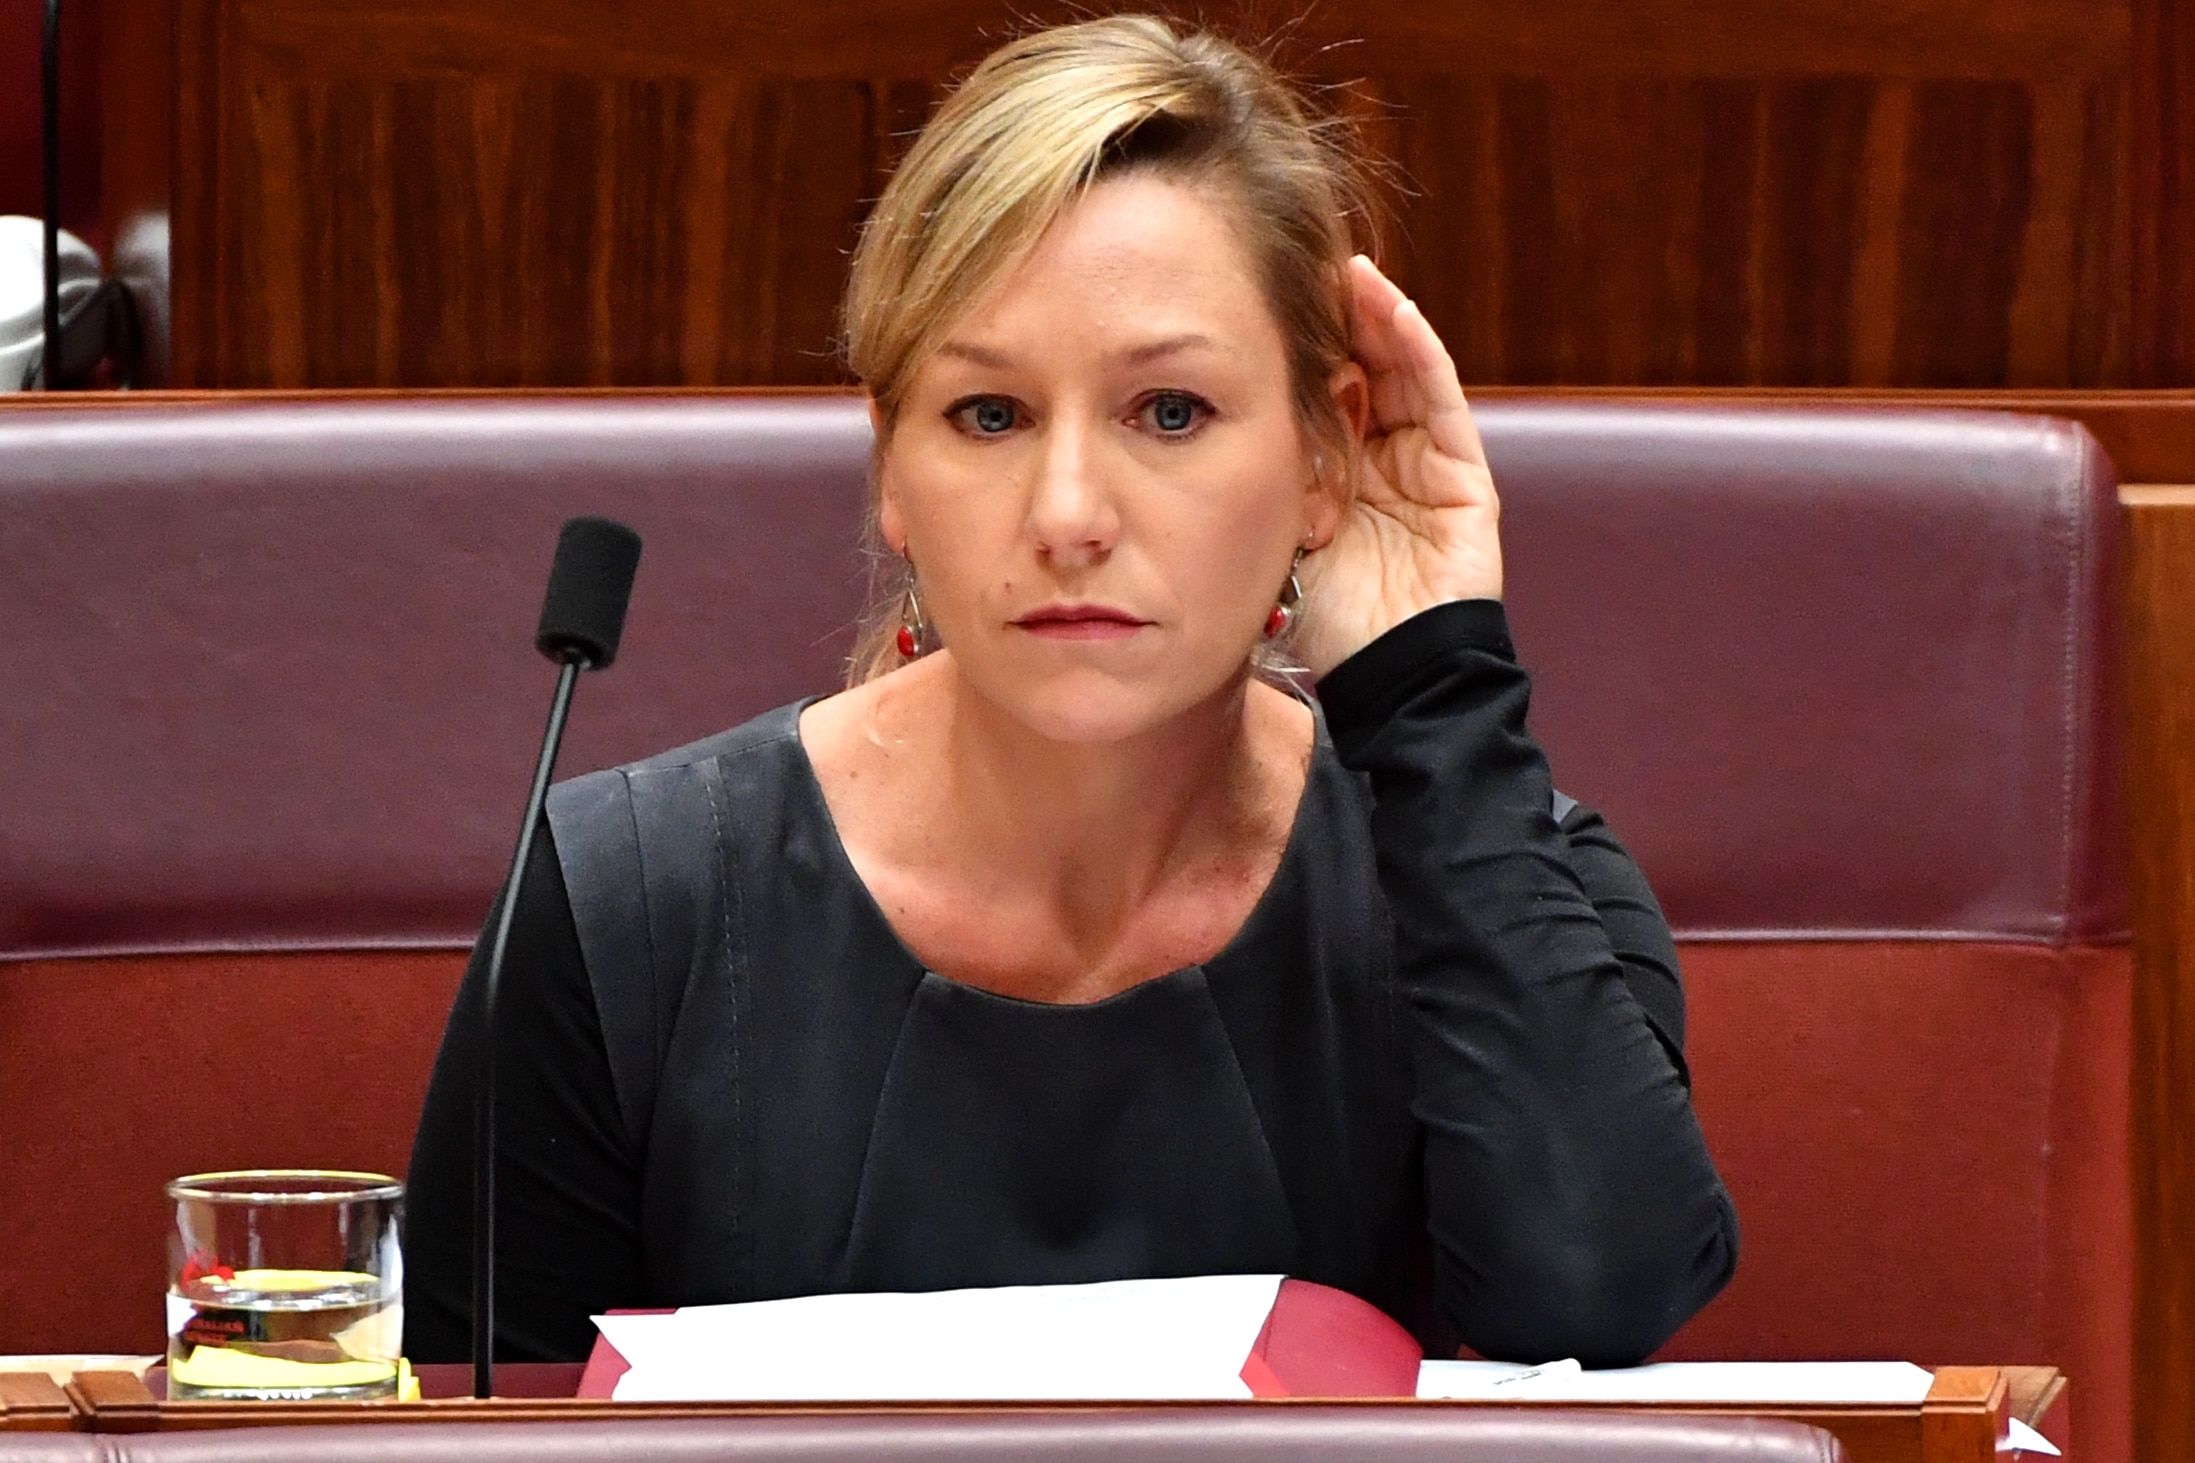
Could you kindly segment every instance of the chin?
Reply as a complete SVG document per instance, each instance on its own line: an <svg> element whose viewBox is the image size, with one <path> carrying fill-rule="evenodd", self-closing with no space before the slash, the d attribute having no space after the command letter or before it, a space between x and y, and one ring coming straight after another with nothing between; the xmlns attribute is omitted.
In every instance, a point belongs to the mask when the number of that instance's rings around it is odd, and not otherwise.
<svg viewBox="0 0 2195 1463"><path fill-rule="evenodd" d="M1154 682L1088 670L1028 679L1010 679L976 687L984 696L1039 737L1064 744L1099 745L1126 742L1160 731L1190 713L1240 691L1245 672L1218 678L1211 683L1188 681L1174 673Z"/></svg>

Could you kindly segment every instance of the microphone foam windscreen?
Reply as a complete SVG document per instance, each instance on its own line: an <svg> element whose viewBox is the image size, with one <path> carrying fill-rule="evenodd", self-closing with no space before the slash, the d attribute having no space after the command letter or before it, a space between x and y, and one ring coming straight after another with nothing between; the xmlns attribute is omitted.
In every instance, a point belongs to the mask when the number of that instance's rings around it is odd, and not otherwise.
<svg viewBox="0 0 2195 1463"><path fill-rule="evenodd" d="M602 517L585 516L569 519L562 527L535 641L542 654L560 662L579 661L590 668L601 669L614 661L641 550L641 537L627 525Z"/></svg>

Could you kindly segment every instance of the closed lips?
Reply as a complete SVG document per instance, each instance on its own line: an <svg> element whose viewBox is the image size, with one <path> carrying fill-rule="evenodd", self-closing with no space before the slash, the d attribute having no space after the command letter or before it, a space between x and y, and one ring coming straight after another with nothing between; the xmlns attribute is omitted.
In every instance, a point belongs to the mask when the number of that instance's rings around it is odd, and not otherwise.
<svg viewBox="0 0 2195 1463"><path fill-rule="evenodd" d="M1102 605L1058 605L1047 606L1018 617L1013 623L1022 628L1041 633L1060 634L1115 635L1127 633L1151 623L1123 610Z"/></svg>

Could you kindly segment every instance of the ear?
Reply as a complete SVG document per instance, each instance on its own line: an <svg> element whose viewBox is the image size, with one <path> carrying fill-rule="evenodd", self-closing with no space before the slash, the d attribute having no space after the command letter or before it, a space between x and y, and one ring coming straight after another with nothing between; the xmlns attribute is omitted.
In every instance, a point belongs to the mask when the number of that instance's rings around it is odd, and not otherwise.
<svg viewBox="0 0 2195 1463"><path fill-rule="evenodd" d="M880 447L873 452L872 461L876 481L878 530L885 544L896 554L906 558L906 532L904 518L898 503L888 453ZM868 400L868 410L874 440L879 443L886 441L882 415L872 395Z"/></svg>
<svg viewBox="0 0 2195 1463"><path fill-rule="evenodd" d="M1329 391L1347 426L1352 448L1360 448L1369 429L1371 417L1371 407L1368 376L1363 366L1355 360L1350 360L1337 369L1329 379Z"/></svg>
<svg viewBox="0 0 2195 1463"><path fill-rule="evenodd" d="M1330 462L1331 448L1317 449L1315 470L1309 490L1307 549L1324 548L1338 530L1354 491L1354 463L1361 450L1370 419L1369 380L1362 366L1352 360L1339 367L1329 379L1329 390L1346 431L1346 461Z"/></svg>

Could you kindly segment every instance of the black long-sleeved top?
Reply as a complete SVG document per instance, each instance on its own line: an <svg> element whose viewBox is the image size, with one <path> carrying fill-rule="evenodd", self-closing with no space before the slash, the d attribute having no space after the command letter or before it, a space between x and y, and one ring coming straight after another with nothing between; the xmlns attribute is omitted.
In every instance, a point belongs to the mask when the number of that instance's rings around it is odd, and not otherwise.
<svg viewBox="0 0 2195 1463"><path fill-rule="evenodd" d="M1529 692L1496 602L1470 600L1416 615L1334 670L1318 687L1326 727L1278 873L1243 927L1216 957L1089 1006L1049 1006L993 995L927 972L895 936L845 857L788 707L705 743L560 787L521 896L499 1005L499 1354L576 1359L592 1345L591 1312L817 1293L1275 1270L1356 1291L1433 1337L1451 1333L1489 1357L1622 1364L1644 1358L1726 1283L1737 1258L1736 1220L1695 1123L1682 1058L1683 1003L1669 931L1641 874L1596 815L1559 797L1524 723ZM481 961L477 955L450 1018L413 1151L407 1233L407 1348L415 1360L456 1359L467 1352L470 1094ZM1424 1311L1428 1235L1435 1314Z"/></svg>

